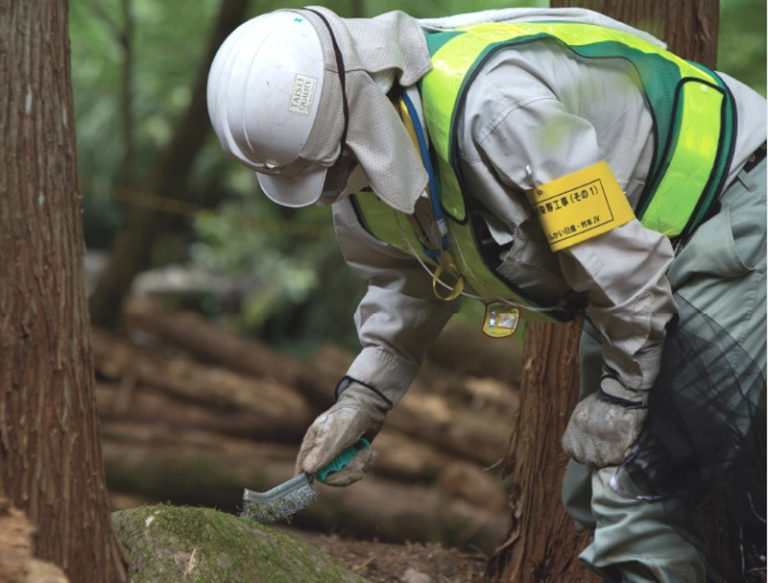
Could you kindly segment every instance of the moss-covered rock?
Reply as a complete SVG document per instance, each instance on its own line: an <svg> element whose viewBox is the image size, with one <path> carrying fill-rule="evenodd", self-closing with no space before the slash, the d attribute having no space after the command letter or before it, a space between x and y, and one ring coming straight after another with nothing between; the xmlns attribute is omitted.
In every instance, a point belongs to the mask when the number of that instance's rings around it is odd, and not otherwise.
<svg viewBox="0 0 768 583"><path fill-rule="evenodd" d="M113 527L124 550L132 583L278 583L313 582L366 583L363 579L347 569L341 562L295 537L256 522L207 508L164 505L152 505L120 511L113 514Z"/></svg>

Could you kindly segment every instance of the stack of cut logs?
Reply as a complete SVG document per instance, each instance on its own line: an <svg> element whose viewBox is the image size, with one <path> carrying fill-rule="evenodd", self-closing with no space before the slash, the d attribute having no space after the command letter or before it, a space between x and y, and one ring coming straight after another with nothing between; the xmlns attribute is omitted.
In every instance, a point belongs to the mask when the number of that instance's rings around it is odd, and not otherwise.
<svg viewBox="0 0 768 583"><path fill-rule="evenodd" d="M240 337L194 313L163 310L149 300L133 299L125 311L126 335L93 330L97 398L102 424L102 447L115 508L152 501L214 506L227 511L237 511L244 487L263 492L293 476L293 463L302 435L315 416L331 404L334 386L354 356L328 345L306 360L293 359L259 343ZM417 380L401 403L390 413L385 427L373 443L381 459L365 480L346 488L320 487L319 500L293 518L295 526L383 540L436 542L490 552L504 538L509 512L505 484L492 467L504 456L517 414L516 378L519 371L520 342L487 339L473 323L452 322L433 346Z"/></svg>

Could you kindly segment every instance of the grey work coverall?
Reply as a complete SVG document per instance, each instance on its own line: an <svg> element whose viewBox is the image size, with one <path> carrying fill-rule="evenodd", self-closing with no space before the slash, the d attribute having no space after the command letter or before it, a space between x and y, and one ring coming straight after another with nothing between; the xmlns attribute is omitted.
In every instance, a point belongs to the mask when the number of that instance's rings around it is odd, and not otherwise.
<svg viewBox="0 0 768 583"><path fill-rule="evenodd" d="M589 322L582 346L582 395L596 390L603 366L617 371L624 385L634 389L648 389L657 377L666 324L676 311L673 292L684 296L743 342L744 349L764 366L765 323L765 163L745 173L739 171L766 138L766 102L761 96L732 78L723 76L737 103L737 141L720 212L701 226L676 255L667 237L645 228L636 219L603 235L553 254L524 196L533 179L543 184L606 159L630 201L635 204L645 181L653 151L653 121L633 71L623 60L581 60L552 41L539 41L503 51L487 62L473 80L458 128L460 162L469 194L486 208L483 218L496 242L507 250L499 269L541 304L553 303L569 289L584 293L588 299L586 314ZM424 351L458 307L434 298L430 277L413 258L371 237L359 224L348 199L334 205L335 230L348 264L370 284L355 316L363 348L347 374L376 387L396 403L413 380ZM628 581L703 581L703 561L694 548L663 521L657 505L622 498L606 484L612 468L594 472L572 464L564 490L566 508L578 522L595 530L594 541L580 557L596 568L618 566Z"/></svg>

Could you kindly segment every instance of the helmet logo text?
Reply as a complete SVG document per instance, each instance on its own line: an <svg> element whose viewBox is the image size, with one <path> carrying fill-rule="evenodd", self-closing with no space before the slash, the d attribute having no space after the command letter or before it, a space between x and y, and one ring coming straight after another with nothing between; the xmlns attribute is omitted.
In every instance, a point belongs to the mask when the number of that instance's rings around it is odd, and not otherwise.
<svg viewBox="0 0 768 583"><path fill-rule="evenodd" d="M318 80L313 77L301 74L296 74L294 81L289 107L290 112L298 113L304 115L309 115L311 112Z"/></svg>

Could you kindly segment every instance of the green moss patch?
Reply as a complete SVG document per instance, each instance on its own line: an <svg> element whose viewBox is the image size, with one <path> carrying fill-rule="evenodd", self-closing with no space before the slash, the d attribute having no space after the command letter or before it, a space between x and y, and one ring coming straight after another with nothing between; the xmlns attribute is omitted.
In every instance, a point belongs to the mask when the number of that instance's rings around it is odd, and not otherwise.
<svg viewBox="0 0 768 583"><path fill-rule="evenodd" d="M342 563L296 537L278 531L254 521L206 508L163 505L152 505L120 511L113 514L113 527L124 551L132 583L284 583L321 581L325 583L365 583L365 579L348 570Z"/></svg>

